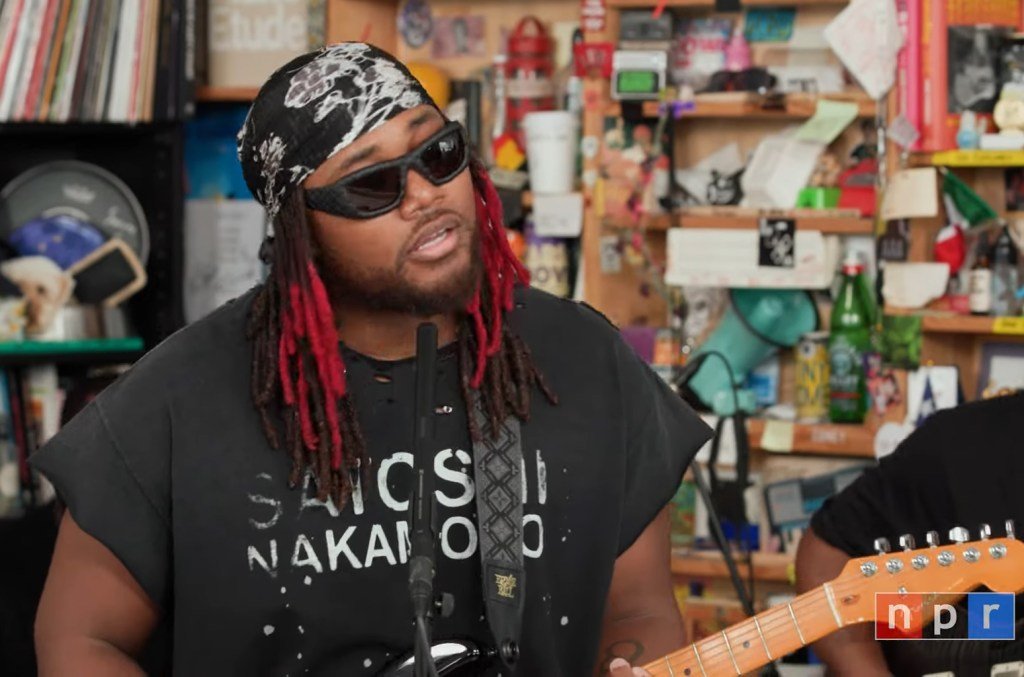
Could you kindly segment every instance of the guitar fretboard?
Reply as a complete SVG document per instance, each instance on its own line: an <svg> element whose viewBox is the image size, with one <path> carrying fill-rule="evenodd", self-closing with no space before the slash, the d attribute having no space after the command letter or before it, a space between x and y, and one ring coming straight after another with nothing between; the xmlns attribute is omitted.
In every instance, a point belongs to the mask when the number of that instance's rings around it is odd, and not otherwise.
<svg viewBox="0 0 1024 677"><path fill-rule="evenodd" d="M714 677L746 674L834 631L843 626L832 587L827 585L796 597L789 604L773 607L724 631L706 638L650 664L644 668L655 677Z"/></svg>

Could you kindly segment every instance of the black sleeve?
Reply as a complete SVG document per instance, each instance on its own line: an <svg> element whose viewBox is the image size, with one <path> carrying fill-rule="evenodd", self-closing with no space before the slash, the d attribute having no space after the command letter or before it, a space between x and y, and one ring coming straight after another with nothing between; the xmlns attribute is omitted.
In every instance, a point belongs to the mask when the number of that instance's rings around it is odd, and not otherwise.
<svg viewBox="0 0 1024 677"><path fill-rule="evenodd" d="M686 468L699 450L712 435L712 431L702 420L625 342L618 338L616 344L621 399L625 425L625 443L626 453L623 498L618 545L619 555L628 549L677 491Z"/></svg>
<svg viewBox="0 0 1024 677"><path fill-rule="evenodd" d="M169 428L159 386L147 385L145 377L130 373L106 390L63 427L59 433L31 457L31 463L52 483L78 525L108 548L126 567L156 604L163 606L169 587L171 553L170 506L170 461Z"/></svg>
<svg viewBox="0 0 1024 677"><path fill-rule="evenodd" d="M894 452L869 469L838 495L828 500L812 517L811 526L816 535L828 543L854 557L874 554L873 541L880 537L887 538L895 549L899 534L911 534L920 543L928 530L937 529L954 522L954 504L942 454L949 445L945 415L937 414L900 444Z"/></svg>

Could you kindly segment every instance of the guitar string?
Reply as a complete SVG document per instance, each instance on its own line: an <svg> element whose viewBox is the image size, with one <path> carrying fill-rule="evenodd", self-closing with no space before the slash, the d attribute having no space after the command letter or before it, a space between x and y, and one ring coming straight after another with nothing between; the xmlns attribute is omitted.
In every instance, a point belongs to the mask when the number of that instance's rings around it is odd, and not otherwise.
<svg viewBox="0 0 1024 677"><path fill-rule="evenodd" d="M787 605L780 605L765 611L759 616L766 621L761 623L761 630L759 634L750 617L736 625L732 631L726 630L732 642L741 646L751 638L757 638L760 634L767 640L781 634L780 629L788 636L796 634L792 618L788 612ZM681 653L694 653L694 645L706 641L719 640L714 646L698 653L705 668L709 665L719 663L728 664L730 672L734 672L732 660L719 632L682 649ZM812 621L819 613L826 610L821 604L824 600L812 599L815 592L801 601L798 597L792 604L795 611L800 609L806 623ZM668 657L668 664L675 668L690 667L693 675L694 657L679 656L675 658ZM655 668L666 663L664 657L651 665ZM775 622L767 619L781 614L782 618ZM745 626L753 626L752 633Z"/></svg>
<svg viewBox="0 0 1024 677"><path fill-rule="evenodd" d="M799 596L787 605L780 605L763 612L761 616L766 621L760 624L760 633L750 617L737 624L732 631L726 630L731 640L740 642L763 635L766 640L771 636L779 634L778 630L785 628L786 634L794 634L796 630L792 618L788 612L787 606L791 605L794 611L800 609L807 620L812 615L827 611L834 624L835 620L825 589L821 587ZM712 649L700 653L701 660L706 664L718 662L733 661L724 645L724 641L718 641ZM861 585L864 578L854 575L843 581L831 581L832 589L835 596L841 598L843 594ZM693 653L696 642L680 650L684 653ZM890 578L895 582L899 582L906 569ZM717 633L700 641L713 640L722 633ZM769 616L780 616L782 617L775 621L768 620ZM654 662L654 666L665 663L664 659ZM687 659L680 657L684 664Z"/></svg>

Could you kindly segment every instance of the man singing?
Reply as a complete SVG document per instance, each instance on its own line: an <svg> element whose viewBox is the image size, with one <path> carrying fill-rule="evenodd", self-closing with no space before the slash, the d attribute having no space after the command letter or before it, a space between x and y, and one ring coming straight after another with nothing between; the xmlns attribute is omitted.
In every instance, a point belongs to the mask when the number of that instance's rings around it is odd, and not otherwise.
<svg viewBox="0 0 1024 677"><path fill-rule="evenodd" d="M404 66L373 46L345 42L296 58L273 74L258 94L239 137L239 156L248 186L273 219L273 234L261 251L271 270L265 283L167 340L100 396L34 457L34 464L53 482L68 505L35 627L41 674L136 674L147 668L179 674L378 675L412 649L413 625L407 585L410 493L413 479L415 328L428 320L439 329L435 438L425 465L435 484L438 541L435 589L454 595L454 611L434 620L433 639L458 638L494 646L482 585L474 450L508 419L520 422L523 584L524 604L519 660L502 674L576 676L604 672L616 655L640 666L684 644L670 577L667 503L709 430L630 349L606 320L587 307L531 290L506 241L497 194L459 126L447 121Z"/></svg>

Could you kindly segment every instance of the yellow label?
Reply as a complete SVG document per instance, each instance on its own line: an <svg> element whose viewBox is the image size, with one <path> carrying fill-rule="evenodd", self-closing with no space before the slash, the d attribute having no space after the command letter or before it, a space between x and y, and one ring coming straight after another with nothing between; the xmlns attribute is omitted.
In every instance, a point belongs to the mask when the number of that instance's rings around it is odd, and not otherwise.
<svg viewBox="0 0 1024 677"><path fill-rule="evenodd" d="M998 334L1024 334L1024 317L996 317L993 323L993 333Z"/></svg>

